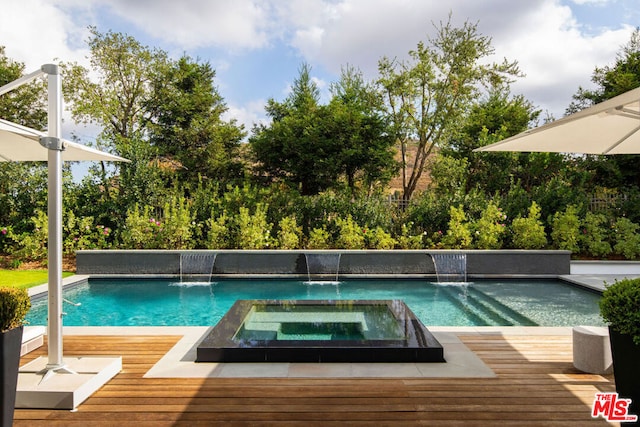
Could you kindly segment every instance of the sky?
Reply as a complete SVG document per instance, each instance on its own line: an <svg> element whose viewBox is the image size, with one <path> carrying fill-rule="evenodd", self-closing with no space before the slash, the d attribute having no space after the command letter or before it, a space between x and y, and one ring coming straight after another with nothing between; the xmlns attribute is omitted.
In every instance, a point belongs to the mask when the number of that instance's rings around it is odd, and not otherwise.
<svg viewBox="0 0 640 427"><path fill-rule="evenodd" d="M235 118L249 131L254 123L265 120L264 106L269 98L285 99L302 63L308 63L324 100L328 100L328 85L339 80L341 68L347 65L359 68L367 79L376 79L378 60L383 57L403 59L421 41L426 41L434 35L435 26L450 16L455 27L467 21L477 23L480 34L490 37L495 50L494 61L516 60L525 76L512 85L513 95L523 95L546 115L561 118L579 87L593 87L590 79L595 68L614 64L617 51L630 40L631 33L640 23L640 1L634 0L248 0L0 0L0 44L9 58L24 63L28 72L38 69L44 63L67 61L88 65L88 26L96 26L99 32L115 31L132 36L146 46L163 49L176 59L184 54L212 65L216 72L215 83L229 108L225 118ZM63 134L75 125L65 119Z"/></svg>

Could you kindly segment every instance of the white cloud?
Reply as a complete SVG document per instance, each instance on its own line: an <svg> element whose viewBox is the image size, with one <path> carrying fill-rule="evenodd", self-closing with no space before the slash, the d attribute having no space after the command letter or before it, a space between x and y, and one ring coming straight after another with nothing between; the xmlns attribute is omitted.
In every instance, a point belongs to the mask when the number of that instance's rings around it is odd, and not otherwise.
<svg viewBox="0 0 640 427"><path fill-rule="evenodd" d="M266 104L266 100L262 99L254 99L242 106L232 105L228 105L228 111L222 115L222 120L229 120L233 119L237 120L238 124L243 124L246 132L249 134L252 128L256 124L267 124L268 120L265 114L264 107Z"/></svg>
<svg viewBox="0 0 640 427"><path fill-rule="evenodd" d="M150 35L167 43L190 49L208 46L221 46L231 50L263 47L268 45L270 21L268 17L268 2L263 2L248 0L184 0L180 1L170 0L115 0L108 3L111 11L122 19L132 23Z"/></svg>
<svg viewBox="0 0 640 427"><path fill-rule="evenodd" d="M82 61L87 53L86 47L81 45L87 34L86 26L79 26L72 22L69 16L52 2L45 0L10 0L2 2L0 17L0 44L6 47L5 55L14 60L25 63L27 72L39 68L42 64L61 61Z"/></svg>

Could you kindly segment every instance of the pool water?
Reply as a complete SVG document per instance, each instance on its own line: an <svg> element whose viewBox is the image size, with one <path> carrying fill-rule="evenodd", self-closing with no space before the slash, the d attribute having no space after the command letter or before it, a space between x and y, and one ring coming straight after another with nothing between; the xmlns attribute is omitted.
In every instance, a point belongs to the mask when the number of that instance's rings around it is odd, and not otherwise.
<svg viewBox="0 0 640 427"><path fill-rule="evenodd" d="M308 284L295 280L224 280L209 284L179 284L164 280L117 280L91 279L89 283L64 291L63 297L79 306L64 302L62 311L66 313L63 320L65 326L214 326L237 300L252 299L373 300L403 300L421 321L428 326L509 326L513 325L546 326L604 325L598 310L599 294L559 281L534 280L524 281L477 281L466 285L446 286L419 280L353 280L332 284ZM34 301L27 318L30 325L46 325L47 311L46 297Z"/></svg>

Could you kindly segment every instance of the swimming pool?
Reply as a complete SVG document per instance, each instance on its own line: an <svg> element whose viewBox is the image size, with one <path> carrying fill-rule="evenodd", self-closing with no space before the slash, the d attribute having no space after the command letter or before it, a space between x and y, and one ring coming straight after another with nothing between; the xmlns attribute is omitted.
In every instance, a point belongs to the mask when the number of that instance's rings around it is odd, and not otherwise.
<svg viewBox="0 0 640 427"><path fill-rule="evenodd" d="M181 285L168 280L146 279L125 280L115 279L92 279L87 283L64 291L63 309L65 326L214 326L236 301L241 299L384 300L403 300L426 326L545 326L604 325L598 310L599 294L560 281L546 280L518 280L478 281L462 286L444 286L420 280L355 280L343 281L338 284L309 284L296 280L221 280L208 285ZM46 324L47 298L34 299L27 321L33 325Z"/></svg>

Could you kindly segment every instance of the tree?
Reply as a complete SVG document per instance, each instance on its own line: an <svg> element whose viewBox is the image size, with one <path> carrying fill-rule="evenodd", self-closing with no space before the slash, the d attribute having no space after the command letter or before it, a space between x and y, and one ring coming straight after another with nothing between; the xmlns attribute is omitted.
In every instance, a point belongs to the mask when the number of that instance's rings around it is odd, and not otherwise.
<svg viewBox="0 0 640 427"><path fill-rule="evenodd" d="M329 106L333 123L332 133L334 139L338 141L340 148L340 158L335 160L341 164L341 172L346 178L348 186L352 191L356 190L356 182L359 177L363 187L370 191L375 184L387 184L399 168L394 158L394 138L386 119L380 112L381 99L374 86L365 82L361 72L352 67L348 66L342 69L340 81L331 85L331 91L333 96Z"/></svg>
<svg viewBox="0 0 640 427"><path fill-rule="evenodd" d="M200 179L213 179L238 175L241 169L235 160L239 144L244 135L242 128L236 125L235 121L224 122L221 117L227 110L226 104L214 85L215 72L208 63L198 63L185 55L176 61L168 61L153 78L152 85L153 95L145 106L150 116L150 142L156 148L159 157L158 161L173 164L169 169L176 182L183 183L196 183Z"/></svg>
<svg viewBox="0 0 640 427"><path fill-rule="evenodd" d="M465 23L461 28L453 28L450 17L448 22L436 27L437 35L427 43L419 42L416 50L409 51L409 60L401 61L384 57L379 62L379 84L385 95L387 114L391 118L394 135L401 147L403 188L403 197L407 200L411 199L424 168L427 159L435 147L443 143L452 134L478 95L482 86L495 86L519 74L516 62L505 61L500 64L487 64L483 62L494 52L489 38L478 33L476 24ZM407 166L407 149L410 144L417 145L413 167Z"/></svg>
<svg viewBox="0 0 640 427"><path fill-rule="evenodd" d="M0 226L12 225L15 232L23 231L31 227L31 218L35 213L36 208L46 210L46 163L38 162L0 162ZM47 100L44 80L36 80L0 96L0 118L40 130L45 129L47 124ZM4 47L0 45L0 87L20 78L24 75L25 68L24 64L13 60L6 56Z"/></svg>
<svg viewBox="0 0 640 427"><path fill-rule="evenodd" d="M120 208L110 207L115 212L124 212L133 202L151 203L154 196L158 195L161 184L158 170L152 161L157 155L156 149L149 144L146 126L151 117L147 107L153 98L151 84L159 69L167 64L167 56L165 52L144 46L132 37L110 31L104 34L92 27L89 41L91 70L75 63L64 64L65 80L63 90L66 100L70 103L72 116L77 122L97 124L101 130L97 138L98 144L115 150L118 154L131 160L130 164L118 164L120 182L117 197ZM99 172L101 186L106 189L111 187L111 180L103 163Z"/></svg>
<svg viewBox="0 0 640 427"><path fill-rule="evenodd" d="M478 188L491 195L497 192L504 194L514 181L520 181L528 189L542 181L563 166L563 156L555 153L474 153L474 149L493 143L517 134L527 129L538 118L540 111L535 109L533 105L521 95L511 97L509 85L501 85L491 89L487 96L482 98L479 102L471 106L458 132L453 135L450 140L443 144L441 154L458 159L465 159L468 163L466 182L466 191Z"/></svg>
<svg viewBox="0 0 640 427"><path fill-rule="evenodd" d="M250 143L258 164L258 170L270 179L281 179L296 188L304 195L316 194L329 188L339 187L343 178L352 192L362 187L368 191L376 184L388 182L395 170L392 147L393 138L386 121L379 111L379 96L373 87L365 82L360 72L352 67L343 68L340 81L331 85L332 99L328 105L320 105L319 100L319 90L311 78L309 64L303 64L289 96L282 102L269 100L266 110L271 119L269 126L263 125L255 127Z"/></svg>
<svg viewBox="0 0 640 427"><path fill-rule="evenodd" d="M267 114L271 119L270 126L258 125L254 127L250 142L253 153L257 161L257 170L269 180L281 180L296 188L304 195L312 195L330 187L337 181L340 169L334 160L339 149L338 143L331 136L327 124L329 120L329 109L319 104L319 89L310 76L311 67L307 64L302 64L299 74L293 85L292 91L283 102L278 102L273 99L269 100L266 107Z"/></svg>

